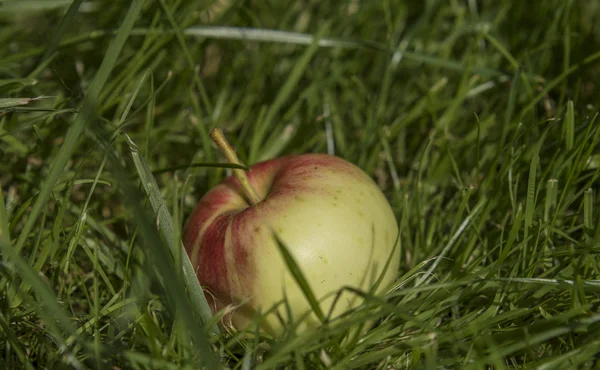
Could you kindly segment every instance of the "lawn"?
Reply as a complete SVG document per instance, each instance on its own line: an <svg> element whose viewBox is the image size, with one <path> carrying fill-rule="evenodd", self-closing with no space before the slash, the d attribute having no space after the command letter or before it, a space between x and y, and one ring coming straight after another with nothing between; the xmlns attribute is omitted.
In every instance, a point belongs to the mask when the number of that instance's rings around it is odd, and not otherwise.
<svg viewBox="0 0 600 370"><path fill-rule="evenodd" d="M9 0L0 2L0 359L0 368L9 369L595 369L600 368L600 210L597 193L600 173L600 2L573 0L514 1L506 0L340 0L336 1L174 0L89 1L75 0ZM291 328L281 337L270 337L252 329L241 332L220 324L224 311L212 316L180 242L184 224L200 197L231 173L224 158L208 136L212 128L222 129L245 165L289 154L326 153L343 157L371 175L392 205L400 231L401 257L398 279L385 295L363 294L363 303L343 317L299 333ZM359 333L366 322L376 323L364 334Z"/></svg>

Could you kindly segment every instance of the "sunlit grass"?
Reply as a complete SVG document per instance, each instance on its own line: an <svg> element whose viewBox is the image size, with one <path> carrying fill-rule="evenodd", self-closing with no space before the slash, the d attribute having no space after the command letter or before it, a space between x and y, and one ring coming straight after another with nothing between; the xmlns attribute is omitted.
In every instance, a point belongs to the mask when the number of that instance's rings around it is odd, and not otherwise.
<svg viewBox="0 0 600 370"><path fill-rule="evenodd" d="M592 368L597 366L600 290L598 184L600 173L600 122L597 118L600 47L595 23L600 11L594 2L547 0L543 2L479 1L385 1L285 2L135 0L131 2L20 0L0 4L0 244L1 255L0 364L5 369L65 368L188 369L225 367L239 369L541 368L545 369ZM313 152L336 154L360 166L376 180L394 208L401 233L402 255L400 277L385 297L356 292L365 302L350 313L298 335L292 328L278 339L217 325L224 313L212 316L183 251L180 236L184 222L199 198L228 174L207 133L216 126L224 130L245 164L283 155ZM298 281L304 280L289 257ZM364 335L360 329L376 322Z"/></svg>

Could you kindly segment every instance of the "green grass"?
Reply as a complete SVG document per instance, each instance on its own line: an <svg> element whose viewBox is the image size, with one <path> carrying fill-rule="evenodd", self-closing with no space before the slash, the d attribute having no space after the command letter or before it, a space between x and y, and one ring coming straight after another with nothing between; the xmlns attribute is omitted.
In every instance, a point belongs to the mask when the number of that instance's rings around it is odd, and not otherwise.
<svg viewBox="0 0 600 370"><path fill-rule="evenodd" d="M137 0L121 1L10 0L0 3L0 286L0 367L8 369L201 369L292 369L483 369L591 369L600 367L600 217L598 197L600 162L599 78L600 74L600 7L593 1L556 0L532 1L435 0L333 1ZM398 281L388 295L376 298L363 291L364 304L344 317L301 335L291 332L279 339L248 333L232 333L218 326L220 315L212 317L188 259L182 253L180 236L185 220L200 197L227 174L207 133L215 126L223 129L246 165L285 154L320 152L336 154L360 166L376 180L393 206L401 232L402 258ZM375 319L377 325L359 337L357 328Z"/></svg>

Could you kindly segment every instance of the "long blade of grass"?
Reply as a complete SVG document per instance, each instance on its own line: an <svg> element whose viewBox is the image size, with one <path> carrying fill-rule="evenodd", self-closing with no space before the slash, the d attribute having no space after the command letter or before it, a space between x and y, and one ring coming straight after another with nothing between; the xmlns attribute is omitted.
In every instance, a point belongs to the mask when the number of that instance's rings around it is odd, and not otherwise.
<svg viewBox="0 0 600 370"><path fill-rule="evenodd" d="M282 240L273 232L276 243L288 270L298 285L308 302L313 312L314 312L321 322L325 322L326 318L316 297L302 271L300 267Z"/></svg>
<svg viewBox="0 0 600 370"><path fill-rule="evenodd" d="M266 29L234 27L198 26L200 27L189 27L183 30L183 34L191 36L202 37L217 39L228 39L249 41L272 42L276 42L289 44L310 45L315 42L320 47L328 47L371 50L382 52L392 52L386 45L378 42L361 40L331 37L325 37L319 38L313 35L304 33ZM410 51L402 51L398 53L404 58L414 61L455 71L464 72L466 67L463 63L423 53ZM500 77L506 74L493 69L479 66L474 66L471 71L489 77Z"/></svg>
<svg viewBox="0 0 600 370"><path fill-rule="evenodd" d="M584 230L586 234L586 239L592 239L594 232L594 224L593 220L594 210L594 191L590 188L584 192L584 210L583 214L584 220Z"/></svg>
<svg viewBox="0 0 600 370"><path fill-rule="evenodd" d="M142 240L154 268L154 272L161 282L169 284L163 285L167 305L172 314L176 317L180 316L188 330L180 337L191 337L194 351L194 357L210 369L220 369L221 367L215 357L205 333L205 327L201 324L210 320L210 311L192 268L189 259L183 258L184 274L184 282L178 279L179 274L175 270L176 263L173 259L172 249L182 247L173 245L173 224L169 224L170 216L167 211L167 207L158 192L158 187L134 143L124 134L125 139L129 145L142 185L150 191L152 207L155 210L151 216L144 204L146 199L130 179L130 175L122 165L122 159L112 152L110 158L114 169L115 177L119 180L122 190L125 195L125 202L137 227L137 231ZM185 290L188 289L192 297L191 303ZM163 242L169 243L166 249ZM155 220L160 220L157 226ZM203 306L200 311L197 306ZM212 330L217 333L216 328ZM157 228L161 230L160 234Z"/></svg>
<svg viewBox="0 0 600 370"><path fill-rule="evenodd" d="M537 180L537 172L539 161L539 150L536 150L533 154L530 164L529 176L528 180L527 191L527 195L525 209L525 214L524 237L526 240L529 235L529 231L533 223L533 214L535 207L536 184Z"/></svg>
<svg viewBox="0 0 600 370"><path fill-rule="evenodd" d="M387 46L380 43L329 37L315 37L314 35L296 32L283 31L271 29L261 29L257 28L202 26L204 27L189 27L183 30L183 34L190 36L213 38L214 39L229 39L249 41L276 42L289 44L308 45L315 43L320 47L362 48L384 51L387 50Z"/></svg>
<svg viewBox="0 0 600 370"><path fill-rule="evenodd" d="M483 35L500 53L510 63L512 68L517 72L519 68L519 64L516 60L506 48L498 39L493 36L488 32L484 32Z"/></svg>
<svg viewBox="0 0 600 370"><path fill-rule="evenodd" d="M152 208L156 214L158 224L160 225L160 232L167 243L172 256L181 255L183 271L183 278L196 312L197 312L205 325L211 320L212 314L196 275L192 264L188 256L180 239L176 246L175 242L174 227L172 218L168 211L168 207L160 192L158 185L144 159L133 142L125 135L129 143L133 160L142 185L150 201ZM215 334L220 333L216 325L212 329Z"/></svg>
<svg viewBox="0 0 600 370"><path fill-rule="evenodd" d="M198 26L196 27L189 27L181 30L182 34L188 36L233 40L286 43L286 44L309 45L316 41L318 46L324 48L341 48L370 50L380 52L392 52L386 45L373 41L331 37L318 38L313 35L304 33L266 29L235 27L211 26ZM410 51L401 51L401 57L412 61L464 73L467 67L462 62L420 52ZM113 30L96 30L91 33L80 35L66 40L60 43L59 47L66 47L86 41L91 41L114 34ZM483 66L472 66L471 71L483 76L495 78L507 78L506 74L501 71ZM44 53L44 49L38 48L22 53L13 55L0 60L0 64L3 64ZM173 31L161 31L153 29L136 28L130 34L134 36L145 36L151 33L160 33L167 34ZM567 75L577 71L581 66L575 66L566 71ZM527 75L530 79L539 79L539 76ZM594 59L585 62L585 64L591 63Z"/></svg>

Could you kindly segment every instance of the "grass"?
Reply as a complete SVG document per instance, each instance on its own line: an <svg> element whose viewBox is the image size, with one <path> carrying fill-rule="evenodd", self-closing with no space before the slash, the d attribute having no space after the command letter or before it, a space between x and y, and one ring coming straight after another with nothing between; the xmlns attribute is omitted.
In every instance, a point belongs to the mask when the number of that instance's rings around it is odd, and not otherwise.
<svg viewBox="0 0 600 370"><path fill-rule="evenodd" d="M524 2L474 0L281 2L166 0L103 1L9 0L0 4L0 256L0 365L7 369L195 369L199 368L262 369L419 369L442 368L479 369L592 369L598 367L600 315L600 217L597 194L600 172L599 66L600 52L597 23L600 9L593 1L555 0ZM386 296L375 297L363 292L364 304L343 318L302 334L288 333L282 339L224 330L209 311L188 259L182 255L180 236L183 223L200 197L228 173L207 132L216 126L223 129L246 164L282 155L310 152L334 153L360 166L376 180L393 206L401 232L402 258L398 281ZM355 335L362 324L376 320L377 324L364 335Z"/></svg>

